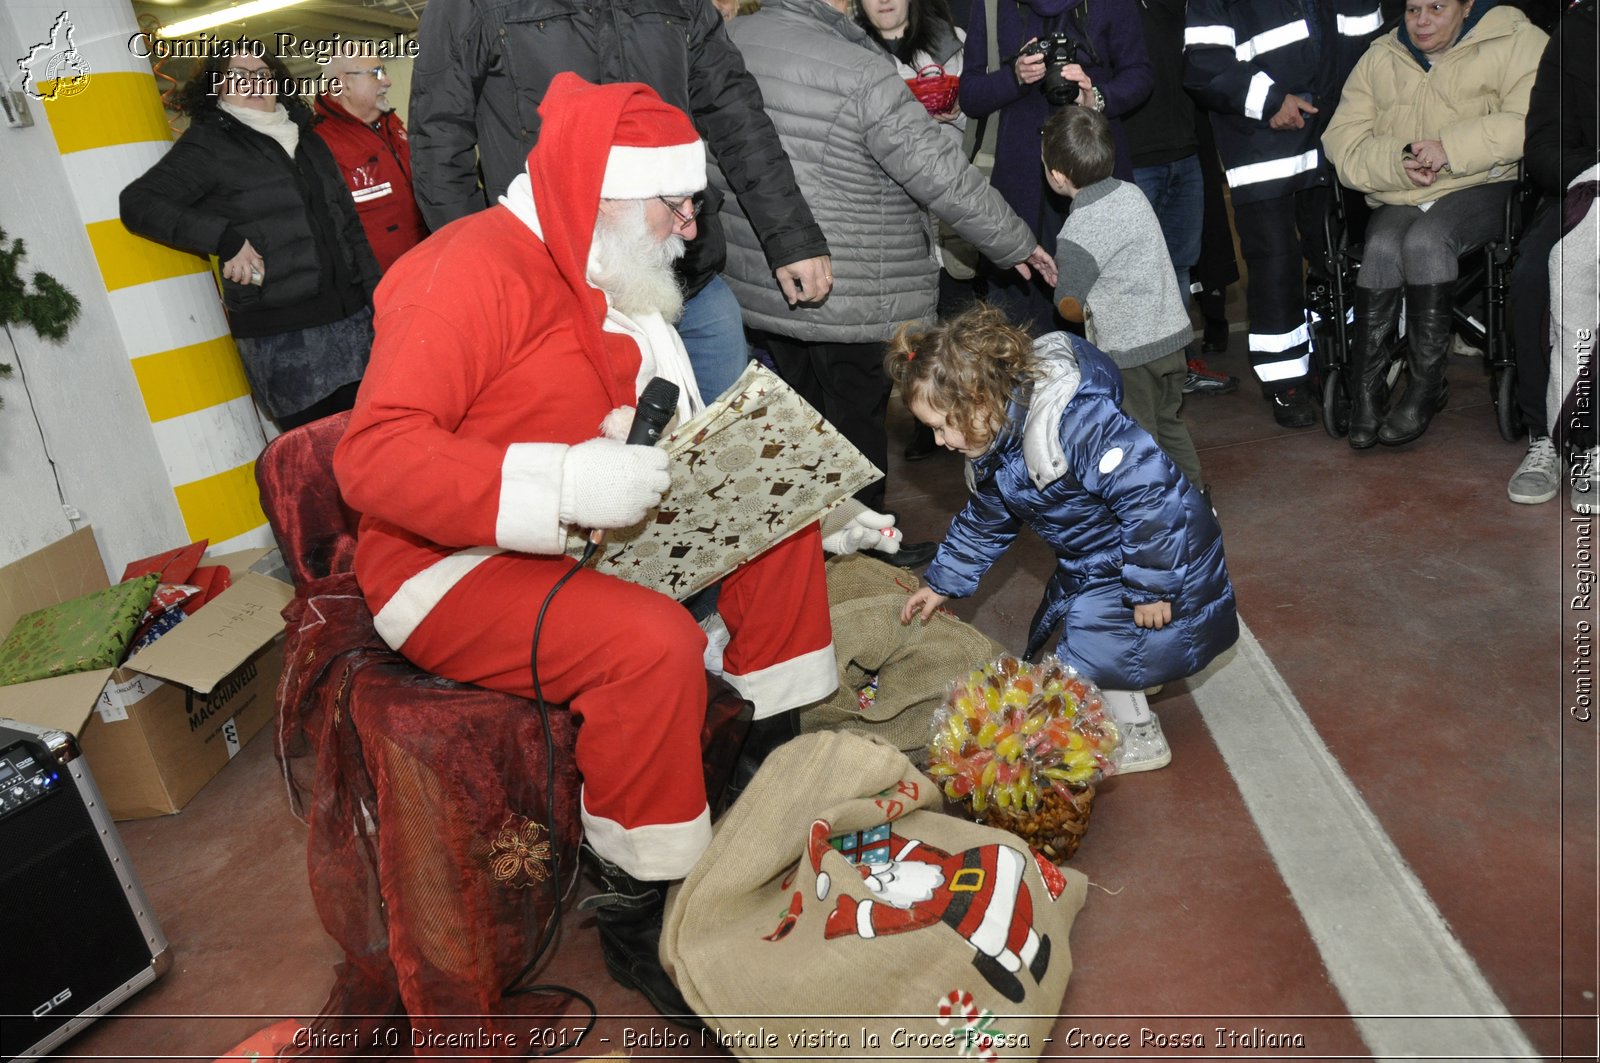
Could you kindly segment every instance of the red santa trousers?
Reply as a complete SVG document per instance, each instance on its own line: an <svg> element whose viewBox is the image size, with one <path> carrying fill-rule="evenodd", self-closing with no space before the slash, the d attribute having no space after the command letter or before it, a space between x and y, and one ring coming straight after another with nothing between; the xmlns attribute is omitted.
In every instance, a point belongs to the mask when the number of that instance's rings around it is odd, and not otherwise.
<svg viewBox="0 0 1600 1063"><path fill-rule="evenodd" d="M598 854L644 881L683 878L711 838L701 765L700 734L705 710L704 633L681 604L658 593L585 567L554 595L544 619L538 648L539 682L547 703L564 702L581 720L575 755L582 782L582 816L588 841ZM819 532L813 524L732 572L721 585L717 608L731 634L724 656L725 678L765 716L810 703L830 693L837 684ZM534 698L530 661L533 631L540 605L555 582L572 569L573 560L508 553L488 558L454 586L404 643L404 654L423 669L452 679Z"/></svg>

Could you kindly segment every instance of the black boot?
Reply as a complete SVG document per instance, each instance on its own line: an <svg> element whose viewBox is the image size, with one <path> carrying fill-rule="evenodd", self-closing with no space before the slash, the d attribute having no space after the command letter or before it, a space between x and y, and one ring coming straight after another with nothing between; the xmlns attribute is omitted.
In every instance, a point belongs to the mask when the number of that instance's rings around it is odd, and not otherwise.
<svg viewBox="0 0 1600 1063"><path fill-rule="evenodd" d="M1390 446L1407 444L1424 434L1434 413L1443 408L1446 392L1444 373L1450 344L1454 283L1431 285L1409 285L1406 289L1406 315L1409 377L1405 392L1384 419L1378 434L1379 441Z"/></svg>
<svg viewBox="0 0 1600 1063"><path fill-rule="evenodd" d="M1352 403L1349 419L1348 442L1353 449L1366 449L1376 444L1387 395L1386 381L1389 341L1398 320L1401 289L1369 289L1357 287L1355 303L1355 332L1347 380Z"/></svg>
<svg viewBox="0 0 1600 1063"><path fill-rule="evenodd" d="M791 710L753 721L724 792L720 811L730 808L751 781L770 753L801 733L798 710Z"/></svg>
<svg viewBox="0 0 1600 1063"><path fill-rule="evenodd" d="M598 868L602 892L581 901L577 907L595 912L605 966L617 984L639 991L663 1017L694 1029L704 1025L684 1000L658 960L668 882L643 882L603 859L586 845Z"/></svg>

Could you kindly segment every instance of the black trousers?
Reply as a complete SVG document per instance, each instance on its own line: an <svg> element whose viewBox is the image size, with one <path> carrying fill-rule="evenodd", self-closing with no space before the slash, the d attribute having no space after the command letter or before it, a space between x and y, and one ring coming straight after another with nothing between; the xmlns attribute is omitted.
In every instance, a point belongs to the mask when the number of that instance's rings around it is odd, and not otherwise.
<svg viewBox="0 0 1600 1063"><path fill-rule="evenodd" d="M1304 384L1310 369L1311 332L1305 295L1304 262L1308 256L1320 271L1326 251L1323 226L1332 193L1329 187L1320 185L1282 196L1235 206L1234 218L1242 253L1248 268L1247 297L1249 320L1249 353L1251 366L1268 394Z"/></svg>
<svg viewBox="0 0 1600 1063"><path fill-rule="evenodd" d="M343 385L330 395L305 409L274 418L274 422L281 433L291 429L353 408L359 387L359 381Z"/></svg>
<svg viewBox="0 0 1600 1063"><path fill-rule="evenodd" d="M1551 300L1548 267L1549 256L1560 236L1561 213L1559 201L1547 200L1539 209L1520 237L1508 287L1508 311L1515 354L1517 381L1516 403L1522 418L1536 437L1548 434L1546 398L1551 356L1548 314Z"/></svg>
<svg viewBox="0 0 1600 1063"><path fill-rule="evenodd" d="M888 466L886 415L891 383L882 366L886 348L882 342L856 343L805 342L768 333L760 337L784 381L816 409L875 466L886 473ZM883 511L887 484L882 478L857 492L855 498L870 509Z"/></svg>

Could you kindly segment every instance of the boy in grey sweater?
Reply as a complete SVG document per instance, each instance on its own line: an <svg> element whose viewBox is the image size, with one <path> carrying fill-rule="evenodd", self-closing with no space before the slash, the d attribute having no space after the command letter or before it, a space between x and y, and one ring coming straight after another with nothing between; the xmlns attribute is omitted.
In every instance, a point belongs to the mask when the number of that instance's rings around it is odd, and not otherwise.
<svg viewBox="0 0 1600 1063"><path fill-rule="evenodd" d="M1085 322L1088 339L1111 358L1123 375L1123 411L1148 432L1196 487L1205 488L1197 452L1180 415L1186 369L1184 352L1193 332L1181 299L1162 231L1148 200L1138 187L1111 177L1116 155L1113 136L1104 114L1089 108L1075 106L1058 109L1044 126L1042 155L1048 181L1056 192L1075 200L1057 241L1056 262L1059 276L1055 291L1058 308L1065 320Z"/></svg>

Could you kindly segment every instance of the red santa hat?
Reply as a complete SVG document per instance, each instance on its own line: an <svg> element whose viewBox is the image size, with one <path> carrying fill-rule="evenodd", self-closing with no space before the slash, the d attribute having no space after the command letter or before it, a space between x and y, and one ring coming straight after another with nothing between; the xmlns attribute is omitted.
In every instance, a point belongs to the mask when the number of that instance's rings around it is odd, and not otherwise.
<svg viewBox="0 0 1600 1063"><path fill-rule="evenodd" d="M664 102L650 87L635 83L595 85L568 71L552 79L539 110L541 121L539 140L528 156L527 171L545 242L568 285L592 313L583 316L579 326L587 349L617 406L636 402L634 377L607 357L601 333L605 310L604 295L587 282L587 266L600 199L637 199L692 194L706 187L705 149L691 121L682 111Z"/></svg>

